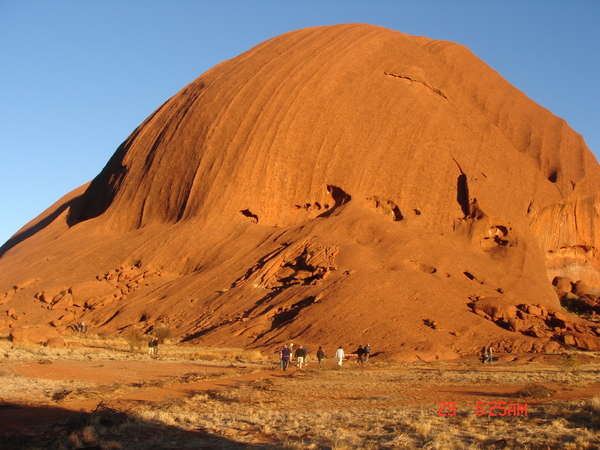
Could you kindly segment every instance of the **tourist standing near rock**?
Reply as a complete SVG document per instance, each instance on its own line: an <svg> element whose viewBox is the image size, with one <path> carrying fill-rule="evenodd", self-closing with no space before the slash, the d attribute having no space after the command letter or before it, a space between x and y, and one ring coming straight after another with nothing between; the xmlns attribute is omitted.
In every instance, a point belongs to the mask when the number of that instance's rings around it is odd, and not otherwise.
<svg viewBox="0 0 600 450"><path fill-rule="evenodd" d="M336 352L335 356L337 360L337 363L341 368L343 360L345 356L342 346L339 346Z"/></svg>
<svg viewBox="0 0 600 450"><path fill-rule="evenodd" d="M364 359L365 357L364 363L367 364L368 364L371 350L369 342L364 348Z"/></svg>

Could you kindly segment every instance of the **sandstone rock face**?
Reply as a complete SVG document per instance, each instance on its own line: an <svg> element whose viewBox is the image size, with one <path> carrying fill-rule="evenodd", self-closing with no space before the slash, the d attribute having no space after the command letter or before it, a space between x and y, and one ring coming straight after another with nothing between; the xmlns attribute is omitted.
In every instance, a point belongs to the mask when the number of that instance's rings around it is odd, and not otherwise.
<svg viewBox="0 0 600 450"><path fill-rule="evenodd" d="M49 348L61 348L65 347L65 342L63 338L59 337L54 337L56 338L52 338L48 339L45 343L45 346Z"/></svg>
<svg viewBox="0 0 600 450"><path fill-rule="evenodd" d="M40 344L46 344L49 340L56 339L61 339L58 332L52 328L40 326L29 326L31 327L14 328L9 335L10 340L15 343L26 342Z"/></svg>
<svg viewBox="0 0 600 450"><path fill-rule="evenodd" d="M556 290L559 295L563 295L569 293L571 293L573 288L573 284L572 282L569 278L565 277L555 277L552 282L553 286L554 285Z"/></svg>
<svg viewBox="0 0 600 450"><path fill-rule="evenodd" d="M171 98L133 132L94 180L64 197L10 239L0 250L0 296L7 306L26 313L24 322L47 324L68 313L97 329L118 330L167 324L185 341L216 345L269 348L290 339L311 345L369 344L383 355L406 358L445 358L476 351L487 342L507 351L542 351L556 348L555 333L591 349L598 336L574 329L581 319L568 317L560 328L552 324L562 308L551 280L559 276L600 288L597 228L600 168L582 138L563 121L527 98L463 46L366 25L352 24L304 29L276 37L206 72ZM58 284L67 288L55 293L49 288Z"/></svg>

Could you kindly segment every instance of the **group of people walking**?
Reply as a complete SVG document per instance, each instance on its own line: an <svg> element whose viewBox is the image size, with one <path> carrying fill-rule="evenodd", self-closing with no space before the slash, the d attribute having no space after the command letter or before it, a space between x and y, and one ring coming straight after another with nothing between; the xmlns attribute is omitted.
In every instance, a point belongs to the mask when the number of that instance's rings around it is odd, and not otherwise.
<svg viewBox="0 0 600 450"><path fill-rule="evenodd" d="M355 353L357 354L358 362L360 364L368 364L370 353L370 345L368 344L363 347L364 346L359 346Z"/></svg>
<svg viewBox="0 0 600 450"><path fill-rule="evenodd" d="M291 360L295 358L297 368L300 369L308 363L308 348L305 346L296 346L292 343L290 344L285 344L279 351L280 366L281 370L286 371L290 364ZM370 345L368 344L363 347L362 344L357 351L352 353L357 354L359 364L368 364L369 356L371 352ZM335 359L339 367L341 367L346 356L342 346L339 346L336 350L335 355ZM322 368L323 362L326 357L321 345L316 353L319 369Z"/></svg>
<svg viewBox="0 0 600 450"><path fill-rule="evenodd" d="M148 354L151 356L155 356L159 353L158 352L159 339L155 337L148 342Z"/></svg>
<svg viewBox="0 0 600 450"><path fill-rule="evenodd" d="M297 367L300 369L308 363L308 348L304 346L298 346L294 351L294 345L292 342L288 347L287 343L279 352L280 364L280 368L285 372L289 366L292 359L295 358L297 363Z"/></svg>
<svg viewBox="0 0 600 450"><path fill-rule="evenodd" d="M484 346L481 351L482 362L485 363L492 363L493 361L493 351L492 346L488 347Z"/></svg>

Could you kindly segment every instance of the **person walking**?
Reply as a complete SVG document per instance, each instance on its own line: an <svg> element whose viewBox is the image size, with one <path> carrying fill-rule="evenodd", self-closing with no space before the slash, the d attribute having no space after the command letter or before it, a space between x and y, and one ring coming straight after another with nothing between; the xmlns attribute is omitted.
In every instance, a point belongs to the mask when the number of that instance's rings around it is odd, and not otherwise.
<svg viewBox="0 0 600 450"><path fill-rule="evenodd" d="M286 345L285 344L280 353L281 361L280 366L284 372L286 371L289 365L290 359L292 353L290 349L287 345Z"/></svg>
<svg viewBox="0 0 600 450"><path fill-rule="evenodd" d="M306 355L306 351L304 347L303 346L299 346L299 347L296 351L295 355L297 360L297 365L298 369L302 369L302 367L305 363Z"/></svg>
<svg viewBox="0 0 600 450"><path fill-rule="evenodd" d="M357 363L361 365L363 364L363 360L364 350L362 346L361 344L355 353L357 354Z"/></svg>
<svg viewBox="0 0 600 450"><path fill-rule="evenodd" d="M323 351L321 346L320 346L317 352L318 366L319 369L323 368L322 367L322 363L325 358L325 356L324 351Z"/></svg>
<svg viewBox="0 0 600 450"><path fill-rule="evenodd" d="M342 346L339 346L336 352L335 356L337 360L337 363L341 368L343 360L345 356Z"/></svg>
<svg viewBox="0 0 600 450"><path fill-rule="evenodd" d="M363 350L364 352L364 359L365 357L364 363L368 365L369 359L370 354L371 350L369 342L364 348Z"/></svg>
<svg viewBox="0 0 600 450"><path fill-rule="evenodd" d="M492 346L489 346L487 353L487 354L485 362L492 363L493 361L493 350Z"/></svg>

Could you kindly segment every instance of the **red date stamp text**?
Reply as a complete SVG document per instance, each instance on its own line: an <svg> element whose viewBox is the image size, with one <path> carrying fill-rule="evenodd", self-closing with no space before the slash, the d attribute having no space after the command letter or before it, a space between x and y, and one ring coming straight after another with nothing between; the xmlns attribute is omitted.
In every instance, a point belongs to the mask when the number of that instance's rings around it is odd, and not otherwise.
<svg viewBox="0 0 600 450"><path fill-rule="evenodd" d="M483 402L479 401L475 403L475 412L477 416L486 416L490 417L503 416L528 416L528 407L527 403L522 404L518 403L511 403L504 401L497 401ZM451 401L447 402L441 401L437 403L437 415L445 417L457 415L458 408L456 402Z"/></svg>

